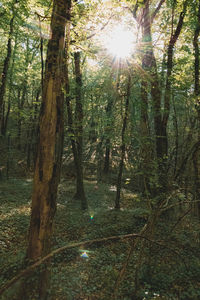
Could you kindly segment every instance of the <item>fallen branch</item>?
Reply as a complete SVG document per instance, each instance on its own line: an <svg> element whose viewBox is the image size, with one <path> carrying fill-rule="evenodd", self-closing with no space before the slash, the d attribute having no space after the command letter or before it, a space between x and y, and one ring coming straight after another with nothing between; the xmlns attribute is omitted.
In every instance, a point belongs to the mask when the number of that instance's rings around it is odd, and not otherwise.
<svg viewBox="0 0 200 300"><path fill-rule="evenodd" d="M6 290L15 283L21 278L25 276L31 272L43 263L54 256L55 255L62 252L62 251L73 248L85 245L90 245L96 243L102 243L108 241L114 241L127 238L140 238L144 239L149 240L148 238L139 234L126 234L124 235L114 236L102 238L92 239L94 240L85 241L74 243L72 243L54 250L50 253L37 261L23 270L18 274L6 283L5 284L0 290L0 295L2 295L5 290ZM152 241L150 242L154 242L156 241Z"/></svg>

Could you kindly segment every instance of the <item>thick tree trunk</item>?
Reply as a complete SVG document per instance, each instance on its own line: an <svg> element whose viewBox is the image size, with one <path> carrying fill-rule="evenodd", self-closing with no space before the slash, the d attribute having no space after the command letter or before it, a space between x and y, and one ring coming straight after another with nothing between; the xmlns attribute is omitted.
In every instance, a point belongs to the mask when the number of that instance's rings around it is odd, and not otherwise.
<svg viewBox="0 0 200 300"><path fill-rule="evenodd" d="M124 114L123 123L121 137L122 142L121 147L121 157L119 167L119 169L117 181L117 189L115 201L115 209L120 209L120 198L121 188L122 178L124 163L125 153L126 147L125 138L125 134L127 125L128 115L129 103L130 97L131 79L130 74L129 74L127 87L127 91L125 107L125 112Z"/></svg>
<svg viewBox="0 0 200 300"><path fill-rule="evenodd" d="M66 14L69 7L69 1L61 0L63 1L54 0L54 4L53 9L51 25L52 33L52 37L49 41L48 46L44 85L42 104L40 119L40 132L38 149L34 179L34 185L32 199L32 209L30 229L29 240L29 245L27 253L29 259L35 259L46 254L49 250L52 227L53 215L54 217L56 206L56 200L57 186L59 181L62 149L63 129L63 94L62 90L63 80L63 72L62 68L65 34L66 18Z"/></svg>
<svg viewBox="0 0 200 300"><path fill-rule="evenodd" d="M71 0L54 0L51 24L51 28L52 34L48 44L46 64L44 80L44 87L42 97L42 103L39 128L39 139L37 156L34 177L34 181L32 197L32 207L29 234L29 242L27 252L27 257L29 261L37 260L50 252L53 221L56 209L57 188L59 184L63 142L63 105L64 95L62 90L64 81L63 66L64 62L65 30L68 18L68 14L71 4ZM46 299L47 291L47 272L43 272L40 278L39 295L39 299Z"/></svg>

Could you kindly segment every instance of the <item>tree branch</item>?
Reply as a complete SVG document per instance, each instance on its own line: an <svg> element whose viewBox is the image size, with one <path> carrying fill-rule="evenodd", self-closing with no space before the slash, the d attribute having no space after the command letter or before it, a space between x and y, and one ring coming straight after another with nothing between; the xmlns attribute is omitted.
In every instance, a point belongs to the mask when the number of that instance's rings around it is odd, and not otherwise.
<svg viewBox="0 0 200 300"><path fill-rule="evenodd" d="M160 0L159 4L158 5L153 13L151 17L151 24L159 11L162 5L165 1L166 0Z"/></svg>
<svg viewBox="0 0 200 300"><path fill-rule="evenodd" d="M116 236L107 237L103 238L99 238L91 240L74 243L69 244L52 251L52 252L45 256L23 270L5 284L0 290L0 295L2 295L4 291L5 291L11 286L15 283L21 278L27 275L43 263L53 257L53 256L66 250L85 245L90 245L96 243L103 243L109 241L115 241L127 238L141 238L150 241L150 240L146 237L139 234L128 234ZM158 243L154 241L150 242Z"/></svg>

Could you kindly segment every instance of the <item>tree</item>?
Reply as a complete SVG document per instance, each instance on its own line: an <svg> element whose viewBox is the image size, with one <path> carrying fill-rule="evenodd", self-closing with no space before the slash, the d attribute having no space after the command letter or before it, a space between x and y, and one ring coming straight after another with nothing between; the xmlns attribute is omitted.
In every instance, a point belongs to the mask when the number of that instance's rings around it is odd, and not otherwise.
<svg viewBox="0 0 200 300"><path fill-rule="evenodd" d="M199 1L197 9L196 25L195 28L193 41L194 53L194 60L195 58L194 65L194 79L195 87L194 92L197 116L197 127L198 125L197 133L198 143L193 153L193 161L195 180L195 189L196 197L194 197L198 200L200 199L200 163L199 159L200 155L200 98L199 100L200 94L200 83L199 70L200 64L199 59L200 53L199 48L198 41L200 30L200 1ZM200 203L198 202L197 207L197 211L199 219L200 219Z"/></svg>
<svg viewBox="0 0 200 300"><path fill-rule="evenodd" d="M167 188L167 167L168 147L167 128L170 108L171 90L171 79L173 63L173 50L179 36L182 28L187 6L187 0L183 4L183 8L180 14L175 31L174 30L174 9L172 9L172 23L171 34L167 50L167 66L164 102L164 112L162 112L162 94L158 71L157 63L152 42L152 23L164 1L160 1L157 6L152 15L150 13L150 1L144 1L144 7L142 10L142 18L138 18L136 15L138 8L137 6L134 14L133 14L142 27L142 33L143 35L142 40L144 44L143 48L142 65L146 73L145 77L142 81L141 92L142 105L141 110L141 122L143 134L146 140L149 134L148 113L147 111L148 107L148 91L150 86L154 117L155 146L158 182L154 183L151 189L148 181L151 168L151 163L149 162L151 158L147 153L147 149L144 149L143 160L143 164L147 165L147 171L145 171L145 179L147 190L151 190L155 194L161 194L165 192ZM149 144L147 139L145 143ZM143 171L146 167L142 167Z"/></svg>
<svg viewBox="0 0 200 300"><path fill-rule="evenodd" d="M129 73L128 78L127 88L126 95L125 110L123 119L121 135L121 154L119 168L117 180L117 189L115 201L115 207L116 209L120 209L120 197L122 178L124 164L125 154L126 149L125 136L128 118L128 114L130 98L131 82L131 77Z"/></svg>
<svg viewBox="0 0 200 300"><path fill-rule="evenodd" d="M8 70L10 62L12 50L12 43L11 45L12 40L13 36L12 38L13 33L14 21L16 14L16 7L15 7L18 2L18 0L15 0L12 4L12 9L11 7L12 14L9 25L9 35L7 45L7 51L6 56L4 60L3 69L1 78L0 95L0 125L2 126L3 111L4 99L5 94L6 90L6 86L8 74Z"/></svg>
<svg viewBox="0 0 200 300"><path fill-rule="evenodd" d="M63 66L64 62L65 34L66 25L69 18L69 12L71 5L71 1L59 0L54 0L51 22L51 37L48 43L44 79L44 87L42 93L42 103L39 126L39 136L38 149L34 177L34 182L32 198L32 203L31 218L29 232L29 242L27 252L27 260L34 261L50 252L53 221L56 210L57 189L60 177L63 142L63 110L64 96L63 89L64 79ZM47 295L47 278L48 273L46 269L42 274L40 279L39 296L40 299L46 299Z"/></svg>

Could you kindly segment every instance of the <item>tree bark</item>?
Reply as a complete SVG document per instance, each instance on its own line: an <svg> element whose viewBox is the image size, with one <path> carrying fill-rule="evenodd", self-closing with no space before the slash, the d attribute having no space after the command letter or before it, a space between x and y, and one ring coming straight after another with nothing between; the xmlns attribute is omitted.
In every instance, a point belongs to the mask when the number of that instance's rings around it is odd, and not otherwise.
<svg viewBox="0 0 200 300"><path fill-rule="evenodd" d="M56 209L57 188L59 183L63 143L63 108L64 95L62 90L64 82L63 66L64 62L65 34L66 25L68 18L68 14L71 4L71 0L54 0L51 22L51 38L48 43L46 64L45 68L44 85L42 96L42 104L40 116L39 131L39 139L37 156L34 177L34 181L32 197L32 205L31 218L29 232L29 242L27 252L27 260L34 261L48 254L51 247L51 241L53 221ZM46 299L47 293L47 272L43 272L40 278L39 295L39 299Z"/></svg>
<svg viewBox="0 0 200 300"><path fill-rule="evenodd" d="M11 107L11 97L13 89L13 73L15 62L17 46L18 35L16 33L15 38L15 40L13 52L11 65L10 74L9 84L8 101L7 106L7 110L5 113L5 109L3 112L2 110L1 128L1 133L4 137L6 134L8 121ZM4 105L4 100L3 103Z"/></svg>
<svg viewBox="0 0 200 300"><path fill-rule="evenodd" d="M142 193L147 194L151 192L150 179L152 160L151 152L150 148L152 147L150 137L149 119L148 114L148 101L149 103L148 95L149 87L150 87L148 75L151 65L151 49L148 43L150 41L151 37L150 24L150 20L148 16L149 14L149 7L150 6L146 5L143 12L144 18L142 24L142 39L143 45L142 62L142 66L143 70L148 73L143 74L143 77L141 83L141 101L140 118L141 140L141 146L140 150L141 156L141 164L140 169L142 174L140 180L140 187Z"/></svg>
<svg viewBox="0 0 200 300"><path fill-rule="evenodd" d="M158 182L159 188L154 189L156 194L160 194L165 192L167 188L167 170L166 166L168 150L167 127L169 115L170 107L171 79L172 70L173 66L173 52L174 46L180 34L185 14L186 13L187 1L184 2L184 7L179 17L179 20L176 29L174 33L172 32L170 40L168 45L167 60L167 75L165 89L164 109L164 113L162 115L161 106L161 101L162 95L157 70L157 66L155 56L153 50L151 28L151 19L149 9L149 0L147 0L144 7L143 12L142 26L144 33L144 38L143 40L145 49L145 53L143 59L143 65L145 66L145 70L151 77L151 94L153 103L154 117L155 143L156 154L157 162L157 168ZM147 97L144 90L145 84L143 88L142 94L144 105L147 101ZM146 114L144 110L143 115L143 123L146 122Z"/></svg>
<svg viewBox="0 0 200 300"><path fill-rule="evenodd" d="M77 176L76 191L75 198L81 200L81 205L82 209L87 209L88 207L87 200L85 195L83 179L83 172L82 155L83 149L82 151L83 145L83 120L82 89L82 76L80 66L80 52L75 52L74 55L75 68L76 86L76 97L75 118L75 139L76 145L77 159L76 170Z"/></svg>
<svg viewBox="0 0 200 300"><path fill-rule="evenodd" d="M106 110L107 121L106 128L106 133L105 131L106 137L106 145L105 154L104 167L103 171L106 176L109 172L110 164L110 150L111 142L110 137L112 129L111 128L112 122L111 120L112 116L113 100L112 96L111 99L109 96Z"/></svg>
<svg viewBox="0 0 200 300"><path fill-rule="evenodd" d="M127 91L125 107L125 111L124 116L122 129L121 136L122 143L121 146L121 157L119 167L119 169L117 181L117 189L115 201L115 209L120 209L120 200L121 186L122 178L124 163L125 153L126 147L125 138L125 134L127 125L128 115L129 104L130 96L131 80L130 73L128 77Z"/></svg>
<svg viewBox="0 0 200 300"><path fill-rule="evenodd" d="M199 45L198 38L199 40L200 28L200 2L199 0L198 6L197 19L193 42L194 52L194 60L195 58L194 65L194 74L195 88L196 108L198 121L197 123L198 129L197 133L198 141L198 146L194 152L193 153L193 163L194 169L195 193L197 200L200 200L200 98L199 100L200 95L199 68L200 64L199 55L200 57ZM197 203L197 214L200 221L200 203Z"/></svg>
<svg viewBox="0 0 200 300"><path fill-rule="evenodd" d="M4 98L6 90L7 79L8 75L8 71L11 57L12 51L12 38L14 26L15 10L15 5L17 2L17 0L15 0L12 10L13 12L10 22L9 27L9 35L7 45L7 52L6 56L4 60L3 68L1 81L0 92L0 124L2 124L2 118L4 102Z"/></svg>
<svg viewBox="0 0 200 300"><path fill-rule="evenodd" d="M76 192L74 198L80 199L81 201L81 206L82 210L87 209L88 205L87 206L87 201L84 190L83 179L82 158L82 120L81 121L82 115L82 103L80 108L79 106L79 101L82 99L77 99L78 95L76 95L76 114L75 118L76 118L75 122L74 122L72 110L71 106L71 102L70 91L68 73L67 59L66 57L65 66L65 80L66 102L67 107L68 123L68 128L72 147L72 151L74 159L74 163L75 165L77 178L76 179ZM75 124L79 125L79 130L77 129ZM79 84L79 78L76 83ZM79 92L77 87L77 93L81 93ZM81 125L80 123L78 124L78 122L81 122ZM78 68L78 65L75 66ZM80 129L80 134L79 132ZM79 120L80 117L80 121Z"/></svg>
<svg viewBox="0 0 200 300"><path fill-rule="evenodd" d="M87 197L86 199L83 180L83 166L82 159L83 137L83 116L82 93L82 77L80 65L80 52L74 52L75 74L75 79L76 83L75 96L76 100L75 111L75 118L73 118L73 114L71 106L70 88L69 84L68 67L68 57L66 57L65 66L65 82L66 100L68 120L68 129L69 131L73 154L76 171L76 192L74 198L81 200L81 208L84 210L88 208ZM66 43L66 49L70 48L69 47L69 43ZM70 27L68 27L68 34L70 30ZM77 2L77 0L74 1ZM69 17L70 19L70 14Z"/></svg>
<svg viewBox="0 0 200 300"><path fill-rule="evenodd" d="M167 129L167 125L169 117L170 109L171 89L171 78L173 67L173 57L174 47L179 37L183 25L183 21L186 13L187 3L185 0L183 10L180 14L178 23L175 31L173 34L173 23L172 26L172 30L167 52L167 69L166 84L165 88L164 107L164 112L162 120L162 148L162 154L164 160L167 155L168 155L168 146Z"/></svg>

